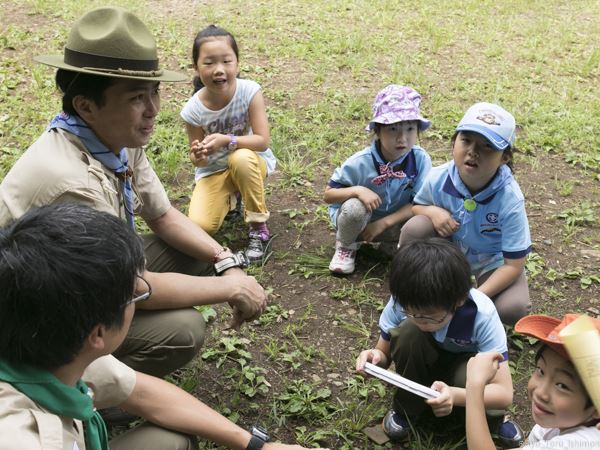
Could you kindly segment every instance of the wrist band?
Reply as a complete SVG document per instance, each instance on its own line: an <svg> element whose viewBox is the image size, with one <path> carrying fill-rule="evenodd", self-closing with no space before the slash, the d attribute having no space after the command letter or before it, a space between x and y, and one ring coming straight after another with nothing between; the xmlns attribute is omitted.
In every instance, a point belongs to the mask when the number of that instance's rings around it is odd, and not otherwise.
<svg viewBox="0 0 600 450"><path fill-rule="evenodd" d="M217 252L216 253L213 257L213 263L217 263L219 261L218 257L224 253L229 252L230 252L230 249L227 247L222 247L222 249Z"/></svg>

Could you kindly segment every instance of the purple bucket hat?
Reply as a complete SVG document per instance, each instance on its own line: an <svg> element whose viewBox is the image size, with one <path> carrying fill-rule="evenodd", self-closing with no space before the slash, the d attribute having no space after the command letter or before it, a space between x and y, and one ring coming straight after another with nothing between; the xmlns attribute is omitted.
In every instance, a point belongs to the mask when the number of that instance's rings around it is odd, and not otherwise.
<svg viewBox="0 0 600 450"><path fill-rule="evenodd" d="M410 121L415 120L419 122L419 130L422 131L426 129L431 125L431 121L422 117L420 114L419 108L421 97L419 93L413 89L408 87L393 84L387 86L378 93L372 106L373 118L365 130L372 131L376 123L385 125L405 121Z"/></svg>

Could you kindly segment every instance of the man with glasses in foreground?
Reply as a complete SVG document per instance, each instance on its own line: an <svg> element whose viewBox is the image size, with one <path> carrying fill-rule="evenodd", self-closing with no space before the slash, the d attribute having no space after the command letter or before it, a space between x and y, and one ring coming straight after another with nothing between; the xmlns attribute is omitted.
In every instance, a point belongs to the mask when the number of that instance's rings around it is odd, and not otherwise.
<svg viewBox="0 0 600 450"><path fill-rule="evenodd" d="M136 372L110 355L123 342L133 318L135 307L152 297L152 288L142 277L145 257L141 240L117 217L81 205L62 204L33 209L0 232L0 390L0 449L108 450L107 428L95 408L118 406L149 421L111 440L109 448L133 450L197 449L196 435L234 449L301 450L301 446L267 443L233 423L181 389L161 379Z"/></svg>
<svg viewBox="0 0 600 450"><path fill-rule="evenodd" d="M429 386L440 392L440 396L426 401L408 391L396 389L392 407L383 420L383 430L392 441L400 441L408 438L411 426L417 426L427 415L428 405L436 417L449 416L453 411L464 425L466 366L469 358L479 352L497 352L505 356L496 375L485 388L484 402L489 413L491 430L502 435L503 430L514 426L513 422L502 423L504 411L512 402L513 388L508 362L507 337L493 302L484 294L472 288L470 267L462 252L449 241L439 238L413 241L402 246L393 260L390 275L391 298L381 315L379 323L381 333L375 348L361 352L356 362L357 370L364 373L365 362L370 362L386 368L394 361L397 373L413 381Z"/></svg>

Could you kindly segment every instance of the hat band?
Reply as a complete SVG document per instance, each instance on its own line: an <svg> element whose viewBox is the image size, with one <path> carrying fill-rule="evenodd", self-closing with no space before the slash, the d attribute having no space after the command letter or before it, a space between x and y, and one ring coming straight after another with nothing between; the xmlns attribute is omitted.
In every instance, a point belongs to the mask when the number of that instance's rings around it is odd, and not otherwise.
<svg viewBox="0 0 600 450"><path fill-rule="evenodd" d="M158 70L158 59L148 60L136 60L110 57L79 52L65 47L64 62L70 65L82 68L86 68L95 70L118 73L122 71L141 71L154 72ZM97 66L101 66L99 69Z"/></svg>

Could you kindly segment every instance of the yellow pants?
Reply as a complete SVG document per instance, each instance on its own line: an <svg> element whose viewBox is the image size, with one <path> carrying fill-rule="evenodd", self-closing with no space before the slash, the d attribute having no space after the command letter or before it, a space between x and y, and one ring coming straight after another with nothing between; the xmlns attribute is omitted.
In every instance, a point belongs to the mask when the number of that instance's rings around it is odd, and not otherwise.
<svg viewBox="0 0 600 450"><path fill-rule="evenodd" d="M267 174L266 162L252 150L246 149L238 149L229 155L228 162L228 167L225 171L216 173L198 180L192 195L188 214L190 219L211 235L217 232L221 226L227 213L232 209L232 198L235 199L235 193L240 192L245 208L244 218L246 222L266 222L270 215L267 209L265 199L264 181Z"/></svg>

